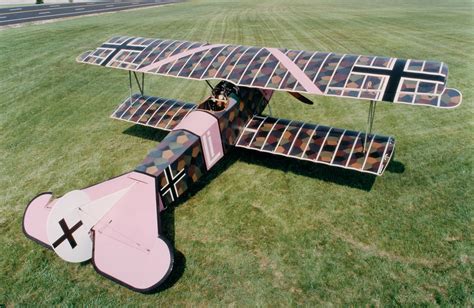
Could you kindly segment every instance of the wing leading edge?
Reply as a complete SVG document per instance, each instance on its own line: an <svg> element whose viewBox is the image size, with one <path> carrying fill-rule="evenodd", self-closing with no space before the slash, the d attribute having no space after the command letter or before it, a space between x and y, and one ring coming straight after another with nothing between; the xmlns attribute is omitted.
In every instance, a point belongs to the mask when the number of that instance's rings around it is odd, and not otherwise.
<svg viewBox="0 0 474 308"><path fill-rule="evenodd" d="M457 90L446 87L448 72L448 67L443 62L400 59L396 58L330 53L224 44L211 44L207 43L122 36L112 38L93 51L87 51L77 58L78 62L160 75L200 80L216 79L229 81L240 86L321 95L390 102L413 105L421 105L442 108L455 108L462 102L462 94Z"/></svg>

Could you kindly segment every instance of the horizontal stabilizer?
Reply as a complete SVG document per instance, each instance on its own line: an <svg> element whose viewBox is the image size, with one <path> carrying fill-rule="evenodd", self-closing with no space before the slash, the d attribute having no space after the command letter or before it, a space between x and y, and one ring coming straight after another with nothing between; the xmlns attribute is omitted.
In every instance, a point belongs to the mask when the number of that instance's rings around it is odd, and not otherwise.
<svg viewBox="0 0 474 308"><path fill-rule="evenodd" d="M38 195L33 198L27 206L23 218L23 230L26 236L36 242L48 248L52 248L50 244L48 239L46 226L48 218L52 208L57 201L50 192L46 192Z"/></svg>
<svg viewBox="0 0 474 308"><path fill-rule="evenodd" d="M83 189L70 192L55 200L50 192L39 195L32 200L26 209L23 220L23 228L26 235L33 240L55 251L59 257L70 262L82 262L91 259L97 272L136 291L147 292L159 286L170 273L173 265L173 249L160 233L160 213L164 208L161 198L157 192L156 177L134 171Z"/></svg>
<svg viewBox="0 0 474 308"><path fill-rule="evenodd" d="M111 116L112 118L155 128L167 131L171 131L181 120L197 107L197 105L191 103L187 103L172 99L168 99L157 97L135 94L127 98L118 107Z"/></svg>
<svg viewBox="0 0 474 308"><path fill-rule="evenodd" d="M395 141L392 137L383 136L372 134L367 135L362 132L354 131L319 125L268 117L254 116L248 123L240 135L236 146L302 160L325 164L377 175L382 175L394 151Z"/></svg>

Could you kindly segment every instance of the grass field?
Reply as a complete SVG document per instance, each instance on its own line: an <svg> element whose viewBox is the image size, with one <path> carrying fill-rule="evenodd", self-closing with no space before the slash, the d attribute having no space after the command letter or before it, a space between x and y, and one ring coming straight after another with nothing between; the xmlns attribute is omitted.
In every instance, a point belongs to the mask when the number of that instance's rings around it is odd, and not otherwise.
<svg viewBox="0 0 474 308"><path fill-rule="evenodd" d="M173 305L256 305L372 304L448 304L468 306L473 304L473 98L474 29L472 1L315 1L212 1L202 0L155 8L0 30L0 303L12 304ZM449 85L463 91L464 102L458 109L452 110L378 104L375 125L376 133L395 135L397 142L396 158L382 177L375 179L366 175L236 150L196 187L179 206L165 213L166 236L173 241L177 251L174 273L159 292L149 295L134 293L98 275L89 264L76 265L63 262L53 253L26 239L21 230L22 213L29 200L41 191L52 191L57 195L96 183L133 169L165 134L108 119L109 115L128 92L126 72L77 64L74 57L117 34L256 45L446 61L450 69ZM315 97L315 106L301 105L287 95L278 92L272 101L274 116L361 130L365 128L368 102ZM147 85L151 94L191 101L201 100L209 92L205 83L152 76Z"/></svg>

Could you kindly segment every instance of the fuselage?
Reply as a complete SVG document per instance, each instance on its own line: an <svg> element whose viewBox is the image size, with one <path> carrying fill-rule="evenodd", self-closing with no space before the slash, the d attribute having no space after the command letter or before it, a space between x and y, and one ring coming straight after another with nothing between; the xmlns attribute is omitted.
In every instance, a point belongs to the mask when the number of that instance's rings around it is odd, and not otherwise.
<svg viewBox="0 0 474 308"><path fill-rule="evenodd" d="M232 149L237 142L237 138L249 120L254 116L262 113L269 101L273 93L272 91L251 88L239 87L237 93L233 93L229 96L227 105L224 110L216 111L209 107L210 98L205 100L194 110L187 115L148 155L135 170L156 177L157 181L157 194L162 199L160 211L175 201L206 173Z"/></svg>

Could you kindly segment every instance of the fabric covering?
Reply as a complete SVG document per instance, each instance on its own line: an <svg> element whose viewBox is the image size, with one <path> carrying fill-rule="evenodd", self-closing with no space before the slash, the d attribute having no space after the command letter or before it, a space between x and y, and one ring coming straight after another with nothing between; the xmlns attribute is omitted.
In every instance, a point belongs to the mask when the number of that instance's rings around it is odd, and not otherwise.
<svg viewBox="0 0 474 308"><path fill-rule="evenodd" d="M95 50L85 52L77 58L79 62L154 74L201 80L213 79L226 80L241 86L254 87L272 90L290 91L321 95L380 101L445 108L453 108L461 103L461 92L446 87L448 68L443 62L417 60L407 60L395 58L297 50L278 48L270 48L225 44L214 44L174 40L152 39L137 37L120 36L111 38Z"/></svg>

